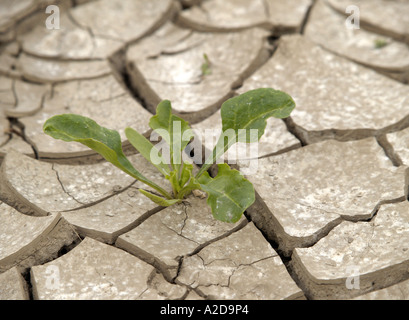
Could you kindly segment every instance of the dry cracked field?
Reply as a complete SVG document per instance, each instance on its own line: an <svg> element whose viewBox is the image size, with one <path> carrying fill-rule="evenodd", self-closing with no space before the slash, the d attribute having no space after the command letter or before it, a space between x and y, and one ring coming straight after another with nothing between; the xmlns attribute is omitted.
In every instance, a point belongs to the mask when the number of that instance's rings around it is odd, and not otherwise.
<svg viewBox="0 0 409 320"><path fill-rule="evenodd" d="M227 300L332 299L409 299L409 85L409 0L92 0L0 0L0 299L113 299L188 300L211 299ZM170 99L175 112L197 129L221 129L220 106L226 99L259 87L270 87L285 91L293 97L297 107L288 119L270 119L259 146L256 172L246 175L256 189L256 201L235 225L214 220L204 199L190 195L187 202L167 208L159 207L138 192L142 184L121 172L92 151L79 144L55 140L43 133L42 126L50 116L65 113L74 113L94 118L102 126L119 131L127 155L142 173L154 181L160 181L160 175L126 140L124 128L129 126L149 137L149 120L161 100ZM353 22L346 11L351 1L360 12ZM209 60L211 72L203 74L204 54ZM359 20L359 29L350 27Z"/></svg>

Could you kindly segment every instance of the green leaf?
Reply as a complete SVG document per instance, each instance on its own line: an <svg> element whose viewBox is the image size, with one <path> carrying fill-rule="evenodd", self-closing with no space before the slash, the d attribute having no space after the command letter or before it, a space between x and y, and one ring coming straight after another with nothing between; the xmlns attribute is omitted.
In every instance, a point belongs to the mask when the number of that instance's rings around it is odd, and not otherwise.
<svg viewBox="0 0 409 320"><path fill-rule="evenodd" d="M141 181L155 189L165 196L171 198L169 194L159 186L145 177L138 171L131 164L124 154L122 148L121 137L117 131L105 128L99 125L93 120L83 116L72 114L63 114L52 117L46 121L43 127L44 132L54 138L69 142L76 141L88 147L97 152L107 160L120 169L134 178Z"/></svg>
<svg viewBox="0 0 409 320"><path fill-rule="evenodd" d="M183 187L190 179L192 175L193 167L193 165L189 163L184 162L181 175L180 182L180 186Z"/></svg>
<svg viewBox="0 0 409 320"><path fill-rule="evenodd" d="M182 162L182 152L193 137L193 132L190 128L189 123L172 113L171 103L167 100L164 100L158 104L155 116L151 117L149 124L151 128L157 132L168 144L170 148L171 165L174 170L174 165L176 165L177 172Z"/></svg>
<svg viewBox="0 0 409 320"><path fill-rule="evenodd" d="M203 57L204 61L202 65L201 66L202 76L210 75L212 73L211 64L209 59L207 55L208 54L203 54Z"/></svg>
<svg viewBox="0 0 409 320"><path fill-rule="evenodd" d="M166 177L170 182L172 186L174 194L175 198L180 190L180 188L178 176L178 172L175 170L174 170L167 176Z"/></svg>
<svg viewBox="0 0 409 320"><path fill-rule="evenodd" d="M199 171L196 176L198 178L221 156L236 142L257 142L264 133L267 123L267 119L271 117L280 118L287 118L295 107L295 102L287 93L269 88L261 88L252 90L227 100L223 103L221 108L222 128L223 133L220 137L213 151Z"/></svg>
<svg viewBox="0 0 409 320"><path fill-rule="evenodd" d="M246 141L244 138L239 140L239 142L249 142L249 129L258 129L258 138L259 140L264 133L264 131L267 124L266 120L271 117L280 118L284 118L288 117L295 107L295 103L291 97L286 93L281 91L270 88L262 88L258 89L252 90L230 99L224 102L221 107L222 129L223 133L227 130L232 129L238 134L238 130L243 129L247 130Z"/></svg>
<svg viewBox="0 0 409 320"><path fill-rule="evenodd" d="M376 49L380 49L388 45L388 42L384 39L375 39L374 42L374 46Z"/></svg>
<svg viewBox="0 0 409 320"><path fill-rule="evenodd" d="M255 192L252 184L247 180L243 176L239 171L230 169L228 165L223 163L218 165L218 175L212 179L206 171L199 179L199 182L202 190L208 194L207 202L211 208L213 216L220 221L233 223L238 221L241 217L243 213L255 200Z"/></svg>
<svg viewBox="0 0 409 320"><path fill-rule="evenodd" d="M158 196L143 189L139 189L140 192L147 197L157 204L164 207L167 207L180 202L182 201L179 199L166 199L162 197Z"/></svg>
<svg viewBox="0 0 409 320"><path fill-rule="evenodd" d="M182 199L188 195L194 190L197 189L201 190L201 186L198 182L193 176L192 173L193 169L193 165L192 164L184 163L184 166L182 171L182 175L180 183L181 186L183 186L179 192L178 197L178 198Z"/></svg>
<svg viewBox="0 0 409 320"><path fill-rule="evenodd" d="M185 198L187 196L194 190L202 190L200 183L193 177L192 176L188 184L185 185L180 191L178 195L178 198L181 199Z"/></svg>
<svg viewBox="0 0 409 320"><path fill-rule="evenodd" d="M156 148L151 142L142 135L133 129L128 127L125 131L126 136L135 149L139 151L142 156L150 162L165 176L169 175L170 171L169 167L165 162L165 161ZM154 157L157 158L152 158L152 150L154 150Z"/></svg>

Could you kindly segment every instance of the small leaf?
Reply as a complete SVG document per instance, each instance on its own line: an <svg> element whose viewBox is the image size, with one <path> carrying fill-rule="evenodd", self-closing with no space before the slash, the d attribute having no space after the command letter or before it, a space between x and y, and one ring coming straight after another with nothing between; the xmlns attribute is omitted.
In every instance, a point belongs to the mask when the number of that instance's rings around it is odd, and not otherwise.
<svg viewBox="0 0 409 320"><path fill-rule="evenodd" d="M375 39L374 42L374 46L376 49L380 49L388 45L388 42L384 39Z"/></svg>
<svg viewBox="0 0 409 320"><path fill-rule="evenodd" d="M192 175L193 167L193 165L189 163L184 162L182 170L180 182L180 186L183 187L190 179Z"/></svg>
<svg viewBox="0 0 409 320"><path fill-rule="evenodd" d="M217 176L212 179L206 171L199 179L199 182L202 190L208 194L207 202L211 208L213 216L220 221L233 223L238 221L241 217L243 213L255 200L255 192L252 184L247 180L243 176L239 171L230 168L227 164L223 163L218 165L219 170Z"/></svg>
<svg viewBox="0 0 409 320"><path fill-rule="evenodd" d="M201 190L202 188L200 183L191 175L189 181L180 191L177 198L182 199L190 194L194 190Z"/></svg>
<svg viewBox="0 0 409 320"><path fill-rule="evenodd" d="M164 207L167 207L180 202L182 201L179 199L166 199L162 197L158 196L143 189L139 189L140 192L147 197L157 204Z"/></svg>
<svg viewBox="0 0 409 320"><path fill-rule="evenodd" d="M178 174L179 173L175 170L165 177L170 181L174 194L175 198L176 197L180 190L180 188L181 188L179 184Z"/></svg>
<svg viewBox="0 0 409 320"><path fill-rule="evenodd" d="M201 190L201 186L198 182L194 177L191 177L191 178L188 184L185 185L180 191L177 198L182 199L189 195L194 190Z"/></svg>
<svg viewBox="0 0 409 320"><path fill-rule="evenodd" d="M165 176L169 175L170 171L168 166L163 158L159 153L155 146L147 139L142 135L133 129L128 127L125 131L126 136L131 144L133 145L135 149L139 151L142 156L150 162ZM152 159L152 150L156 150L155 155L156 159Z"/></svg>
<svg viewBox="0 0 409 320"><path fill-rule="evenodd" d="M69 142L76 141L88 147L102 155L105 159L120 169L134 178L141 181L155 189L167 197L171 198L169 194L162 188L142 175L139 171L136 170L123 153L120 134L116 131L105 128L99 125L93 120L83 116L72 114L61 114L53 117L47 120L43 127L44 132L54 138Z"/></svg>
<svg viewBox="0 0 409 320"><path fill-rule="evenodd" d="M203 54L203 57L204 61L202 65L201 66L202 76L210 75L212 73L211 64L209 59L207 55L208 54Z"/></svg>
<svg viewBox="0 0 409 320"><path fill-rule="evenodd" d="M193 176L192 174L193 170L193 165L185 162L183 166L182 173L181 172L180 186L182 186L181 190L180 190L177 198L182 199L188 195L194 190L199 189L200 191L201 187L198 182Z"/></svg>
<svg viewBox="0 0 409 320"><path fill-rule="evenodd" d="M177 116L172 113L171 103L167 100L164 100L158 104L155 116L151 117L149 124L151 128L157 132L168 144L170 148L171 164L176 164L178 169L182 162L182 152L193 137L193 132L190 128L188 122Z"/></svg>

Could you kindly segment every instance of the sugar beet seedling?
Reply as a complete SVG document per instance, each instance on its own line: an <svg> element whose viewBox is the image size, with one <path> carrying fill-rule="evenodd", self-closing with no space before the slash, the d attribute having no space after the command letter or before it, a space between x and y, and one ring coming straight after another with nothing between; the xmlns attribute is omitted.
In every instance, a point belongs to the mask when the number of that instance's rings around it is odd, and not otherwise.
<svg viewBox="0 0 409 320"><path fill-rule="evenodd" d="M250 142L250 130L257 130L257 140L261 138L266 127L266 120L271 117L280 118L287 118L295 107L293 99L287 94L281 91L270 88L262 88L252 90L227 100L221 106L222 133L213 151L197 173L193 173L193 164L182 160L182 155L193 135L188 122L173 114L170 101L164 100L157 105L156 114L149 120L149 125L169 146L170 162L166 160L159 150L145 137L133 129L128 127L124 130L126 137L139 153L155 166L160 173L169 181L172 187L172 193L166 190L140 173L131 163L124 154L122 148L121 137L117 131L104 128L91 119L86 117L74 114L63 114L52 117L46 121L43 127L44 132L54 138L69 142L79 142L97 152L108 161L124 172L155 190L151 191L139 189L141 193L149 198L158 205L166 207L182 202L193 190L201 190L207 193L207 203L211 208L214 218L221 221L233 223L238 221L244 212L255 200L255 192L252 184L238 171L229 167L226 163L218 164L218 173L213 179L207 171L214 162L218 159L236 142Z"/></svg>

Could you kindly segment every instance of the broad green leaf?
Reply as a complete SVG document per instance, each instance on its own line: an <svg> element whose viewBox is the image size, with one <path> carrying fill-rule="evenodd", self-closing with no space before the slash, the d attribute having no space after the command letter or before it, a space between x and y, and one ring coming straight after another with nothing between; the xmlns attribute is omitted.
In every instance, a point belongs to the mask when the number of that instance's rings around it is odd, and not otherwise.
<svg viewBox="0 0 409 320"><path fill-rule="evenodd" d="M211 208L213 216L220 221L233 223L238 221L241 217L243 213L255 200L255 192L252 184L247 180L243 176L239 171L232 169L226 164L218 164L218 175L212 179L206 171L199 179L199 182L202 190L208 194L207 202Z"/></svg>
<svg viewBox="0 0 409 320"><path fill-rule="evenodd" d="M139 189L140 192L147 197L157 204L164 207L167 207L180 202L182 201L179 199L166 199L162 197L158 196L143 189Z"/></svg>
<svg viewBox="0 0 409 320"><path fill-rule="evenodd" d="M168 144L170 148L171 166L176 165L176 169L178 170L182 162L182 152L193 137L193 132L190 128L188 122L177 116L172 113L171 103L167 100L164 100L158 104L155 116L151 117L149 124L151 128L157 132Z"/></svg>
<svg viewBox="0 0 409 320"><path fill-rule="evenodd" d="M221 108L222 128L222 133L213 151L195 177L200 177L204 172L236 142L257 142L264 133L267 123L267 119L271 117L280 118L287 118L295 107L295 102L287 93L269 88L262 88L253 90L227 100L223 103ZM226 143L226 137L230 137Z"/></svg>
<svg viewBox="0 0 409 320"><path fill-rule="evenodd" d="M69 142L76 141L88 147L97 152L108 161L134 178L141 181L154 188L165 196L170 198L170 195L163 189L145 177L135 169L123 153L120 135L117 131L105 128L99 125L93 120L83 116L72 114L61 114L53 117L47 120L43 127L44 132L54 138Z"/></svg>
<svg viewBox="0 0 409 320"><path fill-rule="evenodd" d="M258 130L258 138L259 140L264 133L266 125L266 120L271 117L280 118L284 118L288 117L295 107L295 103L291 97L286 93L281 91L270 88L262 88L258 89L252 90L230 99L224 102L221 107L222 129L223 132L232 128L237 134L240 129L246 129L248 134L243 139L239 139L239 142L249 142L249 137L250 129L254 129Z"/></svg>
<svg viewBox="0 0 409 320"><path fill-rule="evenodd" d="M147 139L142 135L133 129L128 127L125 131L126 136L135 149L139 151L142 156L150 162L165 176L169 175L170 171L169 167L165 162L165 161L153 144ZM155 158L152 158L152 150L155 150L154 155Z"/></svg>
<svg viewBox="0 0 409 320"><path fill-rule="evenodd" d="M73 114L65 114L52 117L46 121L43 128L44 132L54 138L69 142L74 141L79 142L85 145L99 153L107 160L124 171L138 179L140 178L140 174L132 165L123 153L120 135L117 131L108 129L100 126L93 120L86 117Z"/></svg>

